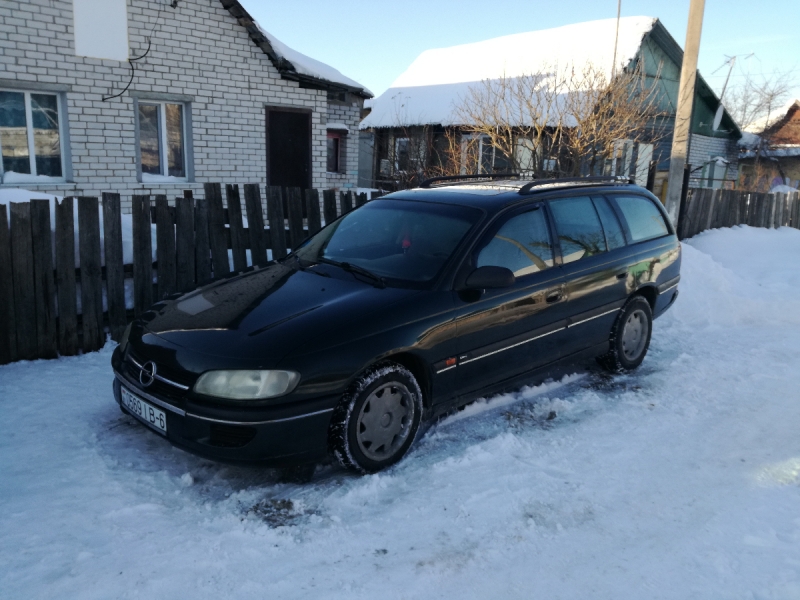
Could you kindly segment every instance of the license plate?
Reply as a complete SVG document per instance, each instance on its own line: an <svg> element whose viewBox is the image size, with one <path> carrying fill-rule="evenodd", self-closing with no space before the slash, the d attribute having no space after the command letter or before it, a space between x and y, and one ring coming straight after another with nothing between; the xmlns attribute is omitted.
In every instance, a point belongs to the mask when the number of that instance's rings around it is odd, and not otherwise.
<svg viewBox="0 0 800 600"><path fill-rule="evenodd" d="M133 415L163 434L167 433L166 417L166 413L149 403L128 391L125 387L121 387L121 398L123 406Z"/></svg>

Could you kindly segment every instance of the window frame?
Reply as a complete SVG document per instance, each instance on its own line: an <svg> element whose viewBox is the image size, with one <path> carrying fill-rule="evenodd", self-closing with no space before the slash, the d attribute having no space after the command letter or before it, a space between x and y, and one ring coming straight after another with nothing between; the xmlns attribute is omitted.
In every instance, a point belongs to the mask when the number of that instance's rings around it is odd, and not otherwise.
<svg viewBox="0 0 800 600"><path fill-rule="evenodd" d="M607 248L606 253L609 253L621 250L627 247L631 242L625 223L623 223L622 216L616 204L612 203L610 198L604 195L593 194L590 197L601 224L602 229L604 234ZM606 228L602 217L598 208L598 203L604 200L607 204L622 234L623 240L623 245L617 248L612 249L609 242L609 234Z"/></svg>
<svg viewBox="0 0 800 600"><path fill-rule="evenodd" d="M596 257L608 255L610 251L606 232L593 198L598 196L590 193L582 194L571 193L557 197L549 198L547 203L552 226L552 234L556 242L560 259L560 265L563 266L573 264L583 263ZM584 197L588 199L599 224L605 246L605 250L591 255L582 257L576 260L568 262L564 262L564 254L558 230L558 226L554 211L550 205L553 202L577 198ZM626 243L624 247L628 246L628 233L625 226L620 222ZM619 220L618 207L614 204L609 201Z"/></svg>
<svg viewBox="0 0 800 600"><path fill-rule="evenodd" d="M460 163L460 172L462 175L467 174L468 158L469 146L471 142L477 141L477 166L478 174L493 174L499 172L507 172L508 168L504 171L495 171L498 153L498 150L491 142L490 136L483 134L469 134L463 135L460 147L461 156ZM491 171L484 170L484 150L487 148L491 150ZM507 161L512 159L508 157L504 157ZM499 153L502 157L502 152Z"/></svg>
<svg viewBox="0 0 800 600"><path fill-rule="evenodd" d="M671 235L675 235L675 231L669 218L662 204L645 195L623 192L609 193L603 194L606 198L614 211L623 229L623 233L626 239L626 246L630 246L664 238ZM643 240L634 240L627 219L616 201L616 196L622 196L640 198L653 204L661 216L666 226L667 232L665 235L650 238Z"/></svg>
<svg viewBox="0 0 800 600"><path fill-rule="evenodd" d="M147 97L138 97L134 103L135 123L136 130L135 134L137 165L137 178L140 183L184 183L193 181L191 130L191 102L182 100L158 99ZM141 142L141 126L139 114L141 105L153 105L158 106L158 115L160 174L144 173L142 167ZM166 104L180 105L182 108L181 115L183 167L184 177L169 176L169 170L167 153ZM144 180L145 175L154 180L149 181Z"/></svg>
<svg viewBox="0 0 800 600"><path fill-rule="evenodd" d="M516 277L516 282L524 286L528 285L532 278L540 276L544 273L553 273L557 267L562 265L560 246L558 245L551 212L547 201L539 200L532 203L527 203L512 210L501 213L494 220L482 233L475 242L466 257L465 263L459 267L463 280L477 267L479 254L494 238L503 226L511 220L524 214L538 210L542 211L545 226L548 233L552 255L552 266L545 269Z"/></svg>
<svg viewBox="0 0 800 600"><path fill-rule="evenodd" d="M409 150L410 150L410 146L411 138L406 136L407 137L394 137L394 153L393 160L395 173L407 173L411 162ZM406 144L406 159L407 163L405 169L401 169L398 154L398 146L404 140Z"/></svg>
<svg viewBox="0 0 800 600"><path fill-rule="evenodd" d="M327 130L326 141L326 173L339 175L343 173L342 168L342 141L343 137L342 133L334 130ZM327 141L331 139L336 139L336 170L332 171L328 169Z"/></svg>
<svg viewBox="0 0 800 600"><path fill-rule="evenodd" d="M29 155L28 155L31 173L18 173L10 171L27 180L19 180L12 183L5 183L4 179L6 172L3 167L2 154L2 140L0 140L0 185L18 185L22 183L64 183L70 180L68 154L69 146L67 142L68 132L66 125L66 113L64 100L62 92L25 88L8 87L0 85L0 92L22 93L25 107L26 129L26 135ZM37 174L33 120L33 114L31 102L31 94L55 96L56 100L56 109L58 117L59 146L61 169L61 177L56 177ZM47 176L47 180L40 179Z"/></svg>

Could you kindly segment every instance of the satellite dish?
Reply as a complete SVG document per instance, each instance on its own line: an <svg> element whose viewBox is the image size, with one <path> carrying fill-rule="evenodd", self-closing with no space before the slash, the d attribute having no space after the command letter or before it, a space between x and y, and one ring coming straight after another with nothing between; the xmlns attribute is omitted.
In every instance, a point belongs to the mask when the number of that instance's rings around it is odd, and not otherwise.
<svg viewBox="0 0 800 600"><path fill-rule="evenodd" d="M713 131L717 131L721 123L722 118L724 110L723 105L720 103L716 112L713 123L712 128Z"/></svg>

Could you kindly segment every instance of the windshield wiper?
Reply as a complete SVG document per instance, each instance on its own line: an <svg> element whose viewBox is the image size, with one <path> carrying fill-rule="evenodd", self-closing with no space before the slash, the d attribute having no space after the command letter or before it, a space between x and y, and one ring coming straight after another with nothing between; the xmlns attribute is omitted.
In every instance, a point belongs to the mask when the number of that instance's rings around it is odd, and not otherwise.
<svg viewBox="0 0 800 600"><path fill-rule="evenodd" d="M309 261L305 261L306 263L304 266L303 261L305 260L300 258L297 254L292 253L283 259L280 259L281 262L287 261L290 258L294 258L296 267L300 270L306 272L310 272L320 276L327 277L331 275L322 271L317 271L310 268L312 266L317 263Z"/></svg>
<svg viewBox="0 0 800 600"><path fill-rule="evenodd" d="M318 257L316 261L337 266L345 270L354 274L358 274L373 280L379 288L385 288L387 285L384 278L360 266L347 262L334 260L322 257Z"/></svg>

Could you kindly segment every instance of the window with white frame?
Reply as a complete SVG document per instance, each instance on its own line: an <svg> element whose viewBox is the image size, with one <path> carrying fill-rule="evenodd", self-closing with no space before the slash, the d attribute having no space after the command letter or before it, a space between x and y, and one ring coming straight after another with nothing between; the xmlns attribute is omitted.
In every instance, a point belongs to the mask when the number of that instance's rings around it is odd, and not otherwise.
<svg viewBox="0 0 800 600"><path fill-rule="evenodd" d="M342 135L338 132L329 130L327 133L327 156L326 169L328 173L341 173L341 157Z"/></svg>
<svg viewBox="0 0 800 600"><path fill-rule="evenodd" d="M0 174L3 183L13 183L41 180L47 178L64 180L64 160L62 126L59 116L60 99L58 94L10 90L0 90L0 152L2 159Z"/></svg>
<svg viewBox="0 0 800 600"><path fill-rule="evenodd" d="M511 161L502 152L494 147L489 136L475 135L463 135L461 143L461 174L476 174L508 172L512 169Z"/></svg>
<svg viewBox="0 0 800 600"><path fill-rule="evenodd" d="M400 172L404 172L409 169L410 163L409 153L410 149L409 138L395 138L395 171Z"/></svg>
<svg viewBox="0 0 800 600"><path fill-rule="evenodd" d="M168 178L187 179L186 130L186 105L180 103L148 101L138 101L139 151L142 181Z"/></svg>

